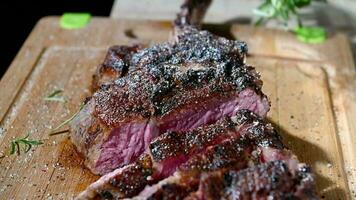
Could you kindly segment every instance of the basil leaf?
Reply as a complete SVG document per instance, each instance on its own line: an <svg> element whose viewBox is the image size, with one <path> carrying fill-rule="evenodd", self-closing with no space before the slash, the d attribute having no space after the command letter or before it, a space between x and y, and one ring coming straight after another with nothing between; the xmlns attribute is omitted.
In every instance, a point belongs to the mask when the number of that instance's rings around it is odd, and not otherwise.
<svg viewBox="0 0 356 200"><path fill-rule="evenodd" d="M326 31L324 28L318 27L299 27L295 29L294 32L299 40L303 42L314 44L321 43L325 41L326 39Z"/></svg>

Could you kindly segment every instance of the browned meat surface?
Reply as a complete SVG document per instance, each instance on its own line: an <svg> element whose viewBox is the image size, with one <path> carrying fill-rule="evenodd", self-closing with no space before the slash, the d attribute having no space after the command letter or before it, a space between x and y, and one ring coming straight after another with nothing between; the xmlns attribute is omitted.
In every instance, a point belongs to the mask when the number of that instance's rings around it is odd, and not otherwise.
<svg viewBox="0 0 356 200"><path fill-rule="evenodd" d="M233 168L234 169L239 169L246 168L250 161L257 160L260 158L251 156L252 149L246 147L245 141L241 138L239 139L227 140L217 145L209 147L205 152L194 156L185 163L179 167L178 171L173 175L154 185L146 187L136 199L165 199L167 193L179 199L182 199L198 189L200 177L201 173ZM172 188L180 188L179 190L173 191L169 190Z"/></svg>
<svg viewBox="0 0 356 200"><path fill-rule="evenodd" d="M138 52L137 51L142 48L141 47L137 45L132 45L134 46L114 46L110 47L105 58L103 64L99 65L95 74L93 77L93 83L92 90L95 91L100 88L100 86L104 84L104 83L108 83L116 79L125 75L128 71L130 66L130 62L133 54Z"/></svg>
<svg viewBox="0 0 356 200"><path fill-rule="evenodd" d="M150 143L149 150L141 159L135 163L114 171L104 176L82 193L81 198L87 197L89 195L112 194L113 197L118 198L130 197L136 195L147 185L158 181L170 176L178 169L181 171L192 171L193 166L197 168L198 176L204 167L210 169L233 165L240 166L235 163L242 161L249 164L289 158L293 155L287 150L285 150L278 134L272 126L264 120L248 110L241 110L232 119L228 118L221 120L216 123L185 132L168 132L161 135ZM130 177L129 181L127 181L127 177Z"/></svg>
<svg viewBox="0 0 356 200"><path fill-rule="evenodd" d="M246 64L247 45L243 42L229 40L198 29L211 0L186 0L174 24L174 31L170 41L145 48L138 46L115 46L110 48L105 60L94 77L93 88L98 89L71 123L71 139L81 154L85 156L85 164L93 173L103 175L99 180L92 184L76 198L77 200L100 199L122 199L126 198L141 199L275 199L316 199L313 176L306 165L298 163L297 158L283 144L280 137L271 124L264 120L270 106L267 98L262 92L262 82L259 75L252 66Z"/></svg>
<svg viewBox="0 0 356 200"><path fill-rule="evenodd" d="M182 27L190 25L199 26L200 26L202 20L203 20L205 13L207 10L212 1L213 0L185 0L181 7L180 14L179 12L177 18L174 22L176 27Z"/></svg>
<svg viewBox="0 0 356 200"><path fill-rule="evenodd" d="M263 200L274 199L278 200L287 199L307 199L309 200L318 199L315 193L314 182L314 178L307 166L300 164L299 166L294 163L288 163L288 161L274 161L254 166L240 171L234 170L229 170L224 172L220 171L214 173L204 174L201 179L199 190L197 193L191 195L188 199L196 199L213 200L217 199L242 200Z"/></svg>
<svg viewBox="0 0 356 200"><path fill-rule="evenodd" d="M135 161L147 148L151 140L167 131L185 131L194 129L202 125L213 123L220 119L234 115L238 110L247 109L252 111L261 116L265 116L270 107L266 96L261 92L262 82L254 68L245 64L244 61L247 51L246 43L229 40L214 35L206 31L201 31L191 26L182 26L175 41L151 46L143 49L121 46L110 49L106 59L96 76L96 84L105 83L92 97L82 110L71 123L71 140L86 159L86 165L94 174L104 174ZM192 5L199 6L201 2Z"/></svg>

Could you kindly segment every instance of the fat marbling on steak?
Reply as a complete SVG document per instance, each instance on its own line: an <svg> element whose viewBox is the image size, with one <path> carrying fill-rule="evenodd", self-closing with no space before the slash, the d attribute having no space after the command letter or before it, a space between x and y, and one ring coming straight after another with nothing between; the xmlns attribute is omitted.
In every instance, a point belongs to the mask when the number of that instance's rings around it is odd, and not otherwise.
<svg viewBox="0 0 356 200"><path fill-rule="evenodd" d="M71 140L86 160L85 164L94 174L105 174L117 168L133 162L145 151L151 141L161 133L168 131L184 131L191 130L205 124L213 123L226 116L233 116L238 110L245 109L251 110L263 118L269 110L269 103L267 98L261 91L262 82L255 69L245 63L247 48L246 43L229 40L198 29L193 25L202 15L201 9L206 9L207 1L186 1L194 3L184 5L196 7L183 9L176 23L175 34L172 41L142 49L131 47L118 48L114 57L109 53L107 58L103 65L106 70L99 70L94 83L102 84L71 123ZM113 76L107 76L101 72L114 71ZM127 51L127 56L119 54ZM110 71L108 65L115 69Z"/></svg>

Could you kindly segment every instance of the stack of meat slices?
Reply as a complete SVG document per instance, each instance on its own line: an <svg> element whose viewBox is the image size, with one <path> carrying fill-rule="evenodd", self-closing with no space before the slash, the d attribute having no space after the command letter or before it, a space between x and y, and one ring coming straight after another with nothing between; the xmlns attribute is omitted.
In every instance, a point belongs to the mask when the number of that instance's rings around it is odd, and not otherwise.
<svg viewBox="0 0 356 200"><path fill-rule="evenodd" d="M269 109L269 102L266 96L261 92L262 82L253 67L246 65L247 45L242 42L232 41L198 29L199 24L210 2L209 0L187 0L183 5L174 26L174 32L171 41L146 48L139 46L115 46L110 48L103 64L99 66L94 78L93 87L96 91L71 123L71 139L80 153L85 156L85 164L92 172L103 176L79 195L76 199L123 199L127 198L140 199L317 199L315 192L313 175L305 164L300 164L295 156L283 145L280 137L271 124L264 119Z"/></svg>

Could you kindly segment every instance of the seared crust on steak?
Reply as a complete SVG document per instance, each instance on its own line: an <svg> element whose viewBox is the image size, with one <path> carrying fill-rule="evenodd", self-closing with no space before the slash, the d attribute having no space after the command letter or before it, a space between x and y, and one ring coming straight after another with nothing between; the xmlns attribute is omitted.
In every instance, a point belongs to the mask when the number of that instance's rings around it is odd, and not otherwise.
<svg viewBox="0 0 356 200"><path fill-rule="evenodd" d="M153 138L161 132L169 130L189 130L203 124L211 123L225 116L231 116L239 109L249 109L264 117L270 107L267 98L261 91L262 83L254 68L243 63L246 49L245 44L223 39L216 39L209 33L202 33L197 31L196 39L192 40L187 36L183 35L181 41L175 45L159 45L142 50L132 55L132 71L129 66L126 75L111 82L102 85L100 90L95 93L76 118L85 118L88 123L78 126L77 122L83 120L77 119L71 123L72 137L84 137L82 138L72 138L73 142L81 153L87 158L87 166L95 173L103 174L134 161L140 153L136 152L134 156L124 155L114 164L107 167L98 164L104 144L117 128L116 134L123 135L127 134L121 127L128 124L140 124L140 135L150 134L149 138ZM142 139L138 142L143 146L140 150L141 154L150 141ZM151 124L150 128L158 132L144 133L146 124ZM92 127L97 127L95 135L87 135ZM190 114L194 119L186 122ZM129 144L118 146L128 148ZM126 152L125 148L117 151ZM101 169L96 169L98 165Z"/></svg>
<svg viewBox="0 0 356 200"><path fill-rule="evenodd" d="M109 48L106 56L103 63L98 66L96 72L93 77L92 90L93 92L100 88L101 85L111 82L116 79L125 75L129 70L132 55L142 48L142 47L138 45L128 46L120 46L116 45Z"/></svg>
<svg viewBox="0 0 356 200"><path fill-rule="evenodd" d="M237 139L227 140L219 144L210 147L202 154L198 154L194 156L181 166L179 167L177 172L172 176L152 186L148 186L138 196L133 199L161 199L166 197L165 194L170 194L178 199L182 199L187 196L192 192L196 191L199 183L201 173L206 172L211 172L216 170L237 169L247 168L251 150L246 148L244 139L238 137ZM171 188L177 188L180 190L171 191Z"/></svg>
<svg viewBox="0 0 356 200"><path fill-rule="evenodd" d="M290 166L288 161L282 161L278 160L258 165L239 171L234 170L222 171L207 174L207 173L202 176L199 190L196 194L192 194L189 199L203 199L207 200L220 199L232 200L236 199L277 199L275 200L290 199L311 200L318 199L315 193L314 178L310 171L310 168L302 164L298 166Z"/></svg>
<svg viewBox="0 0 356 200"><path fill-rule="evenodd" d="M198 106L202 101L212 99L210 98L224 99L228 98L241 91L248 88L254 90L264 98L263 94L260 92L261 82L252 67L244 66L228 66L221 65L217 66L206 67L202 69L184 69L174 66L159 66L135 71L126 76L116 80L113 84L106 85L92 96L95 103L96 115L106 126L113 127L119 123L139 118L147 118L151 116L164 116L184 105L195 104Z"/></svg>
<svg viewBox="0 0 356 200"><path fill-rule="evenodd" d="M264 117L269 109L269 103L267 97L261 92L262 82L259 75L252 66L245 64L247 49L246 43L226 39L198 29L199 24L211 0L186 0L175 24L175 30L179 30L172 41L143 48L139 46L114 46L110 48L105 60L94 77L93 90L99 88L93 95L84 108L71 123L72 141L80 152L86 159L86 165L94 174L105 174L117 168L134 162L145 150L153 138L167 131L185 131L194 129L202 125L213 123L226 116L230 117L241 109L248 109Z"/></svg>
<svg viewBox="0 0 356 200"><path fill-rule="evenodd" d="M135 70L131 71L128 75L117 80L113 83L101 87L103 88L93 95L96 106L97 115L106 126L113 126L117 123L124 121L128 121L139 116L147 117L154 115L162 115L181 105L193 103L215 96L219 98L229 97L232 93L242 91L243 89L250 88L254 90L263 97L260 91L262 84L261 80L253 67L243 64L243 60L247 52L247 47L245 43L233 41L218 37L206 31L200 31L191 27L187 27L183 34L178 36L178 41L173 44L168 43L157 45L141 50L134 54L128 57L132 59L126 62L131 64ZM106 82L102 80L100 82Z"/></svg>
<svg viewBox="0 0 356 200"><path fill-rule="evenodd" d="M151 142L149 146L151 155L155 162L159 162L174 156L185 155L190 155L204 150L208 146L220 143L222 141L228 139L242 137L247 139L257 145L263 147L273 147L279 149L285 148L282 143L281 136L276 131L270 123L248 110L240 110L231 118L225 118L213 124L201 127L190 131L182 132L167 132L161 135Z"/></svg>
<svg viewBox="0 0 356 200"><path fill-rule="evenodd" d="M313 176L306 165L298 163L296 156L284 146L278 133L264 118L269 110L268 98L261 92L262 82L259 75L254 68L245 63L247 48L245 43L225 39L199 29L204 14L212 0L186 0L174 23L174 31L170 41L143 49L138 46L116 46L111 48L103 64L99 67L93 83L94 90L100 87L94 94L82 110L71 123L72 140L82 154L86 156L86 165L95 173L104 175L79 195L76 200L133 198L138 200L145 199L272 199L316 199Z"/></svg>
<svg viewBox="0 0 356 200"><path fill-rule="evenodd" d="M280 137L271 124L251 112L246 110L241 110L232 119L226 118L219 121L214 124L208 125L186 132L168 132L157 137L150 145L150 149L135 163L127 166L122 169L118 169L106 175L93 184L96 187L89 187L79 197L94 193L98 195L104 192L106 194L110 193L114 198L124 198L131 197L138 194L146 185L156 182L172 174L178 168L185 173L189 171L191 177L193 172L199 176L201 171L209 171L219 169L223 166L228 167L242 167L240 161L244 161L244 165L263 162L269 159L280 159L289 158L293 155L282 145ZM273 149L268 151L281 156L265 157L265 152L269 152L265 149ZM108 180L106 176L112 177ZM125 185L125 189L123 189L122 185ZM188 185L186 187L194 187Z"/></svg>

